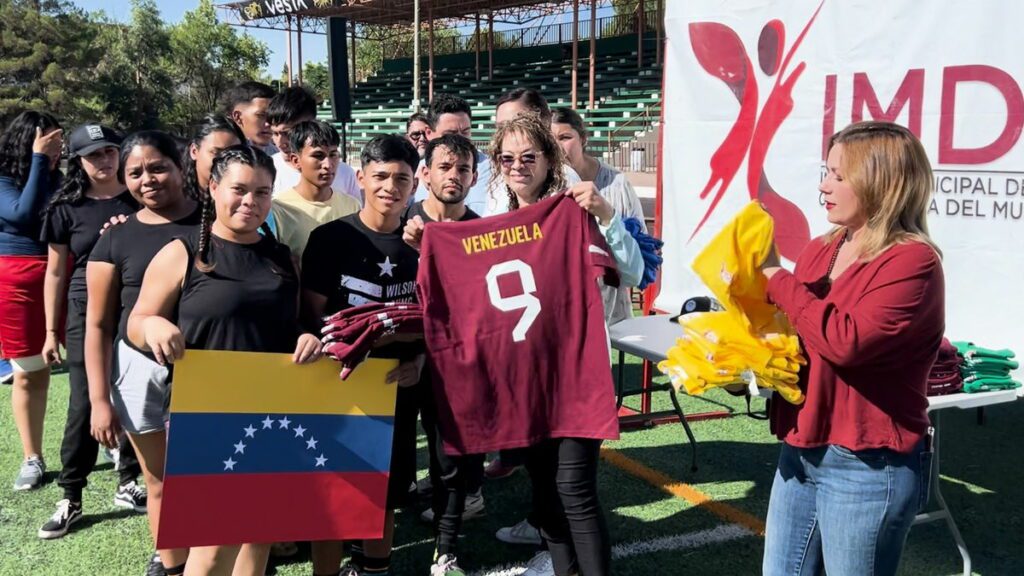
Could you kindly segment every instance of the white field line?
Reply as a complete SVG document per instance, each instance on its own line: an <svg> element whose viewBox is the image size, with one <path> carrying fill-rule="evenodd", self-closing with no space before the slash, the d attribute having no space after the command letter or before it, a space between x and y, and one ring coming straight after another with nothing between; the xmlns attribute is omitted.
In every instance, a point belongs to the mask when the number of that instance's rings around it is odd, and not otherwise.
<svg viewBox="0 0 1024 576"><path fill-rule="evenodd" d="M677 535L625 543L615 545L612 550L612 559L619 559L662 551L691 549L712 544L716 544L754 535L751 531L737 524L724 524L711 529ZM526 569L525 564L518 563L494 567L472 573L471 576L520 576Z"/></svg>

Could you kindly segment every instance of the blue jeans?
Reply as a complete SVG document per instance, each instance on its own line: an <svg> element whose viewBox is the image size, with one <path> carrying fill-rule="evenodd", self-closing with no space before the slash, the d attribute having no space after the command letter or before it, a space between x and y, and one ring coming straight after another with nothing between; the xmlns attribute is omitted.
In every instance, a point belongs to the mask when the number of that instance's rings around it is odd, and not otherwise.
<svg viewBox="0 0 1024 576"><path fill-rule="evenodd" d="M882 576L896 574L903 547L916 513L927 503L929 491L931 452L925 450L923 441L914 451L906 455L886 449L854 451L835 445L806 449L796 448L784 443L772 488L768 512L763 570L764 576L808 576L826 574L833 576Z"/></svg>

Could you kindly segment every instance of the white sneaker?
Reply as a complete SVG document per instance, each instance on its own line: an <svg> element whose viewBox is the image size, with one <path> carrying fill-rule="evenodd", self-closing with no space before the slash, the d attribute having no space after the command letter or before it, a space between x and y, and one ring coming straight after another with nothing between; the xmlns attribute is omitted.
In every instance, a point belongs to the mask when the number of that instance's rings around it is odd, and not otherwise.
<svg viewBox="0 0 1024 576"><path fill-rule="evenodd" d="M500 528L496 533L496 538L503 542L511 544L531 545L538 546L543 542L538 528L531 525L526 518L513 526Z"/></svg>
<svg viewBox="0 0 1024 576"><path fill-rule="evenodd" d="M545 551L541 551L532 558L527 564L526 570L522 574L522 576L554 576L553 563L549 552Z"/></svg>

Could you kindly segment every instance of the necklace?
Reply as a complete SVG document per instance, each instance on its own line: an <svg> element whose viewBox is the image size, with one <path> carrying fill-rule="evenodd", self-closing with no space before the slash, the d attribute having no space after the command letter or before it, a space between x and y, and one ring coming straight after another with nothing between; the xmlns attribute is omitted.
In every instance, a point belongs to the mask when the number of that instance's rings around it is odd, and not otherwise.
<svg viewBox="0 0 1024 576"><path fill-rule="evenodd" d="M832 255L828 268L825 274L825 278L831 279L830 278L833 270L839 255L841 248L845 244L847 236L845 230Z"/></svg>

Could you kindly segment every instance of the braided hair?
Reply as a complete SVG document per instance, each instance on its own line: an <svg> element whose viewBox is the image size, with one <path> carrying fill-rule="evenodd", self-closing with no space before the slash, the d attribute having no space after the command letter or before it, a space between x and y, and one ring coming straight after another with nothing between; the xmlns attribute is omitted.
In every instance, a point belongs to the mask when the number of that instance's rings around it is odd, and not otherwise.
<svg viewBox="0 0 1024 576"><path fill-rule="evenodd" d="M271 176L272 182L276 175L276 170L272 158L260 149L244 144L240 144L223 149L214 158L211 171L210 181L219 183L231 165L240 164L256 169L266 170ZM212 272L215 264L208 262L211 242L212 226L216 216L213 200L209 192L201 195L201 219L199 241L195 262L196 269L204 273Z"/></svg>
<svg viewBox="0 0 1024 576"><path fill-rule="evenodd" d="M538 200L562 192L567 186L563 169L565 160L564 153L552 134L549 125L544 123L539 115L532 114L523 114L511 120L499 124L492 137L489 156L493 167L499 168L503 141L508 135L516 134L531 142L548 161L548 171L537 197ZM492 169L490 189L494 190L503 185L507 195L509 212L520 208L519 198L503 179L500 169Z"/></svg>

